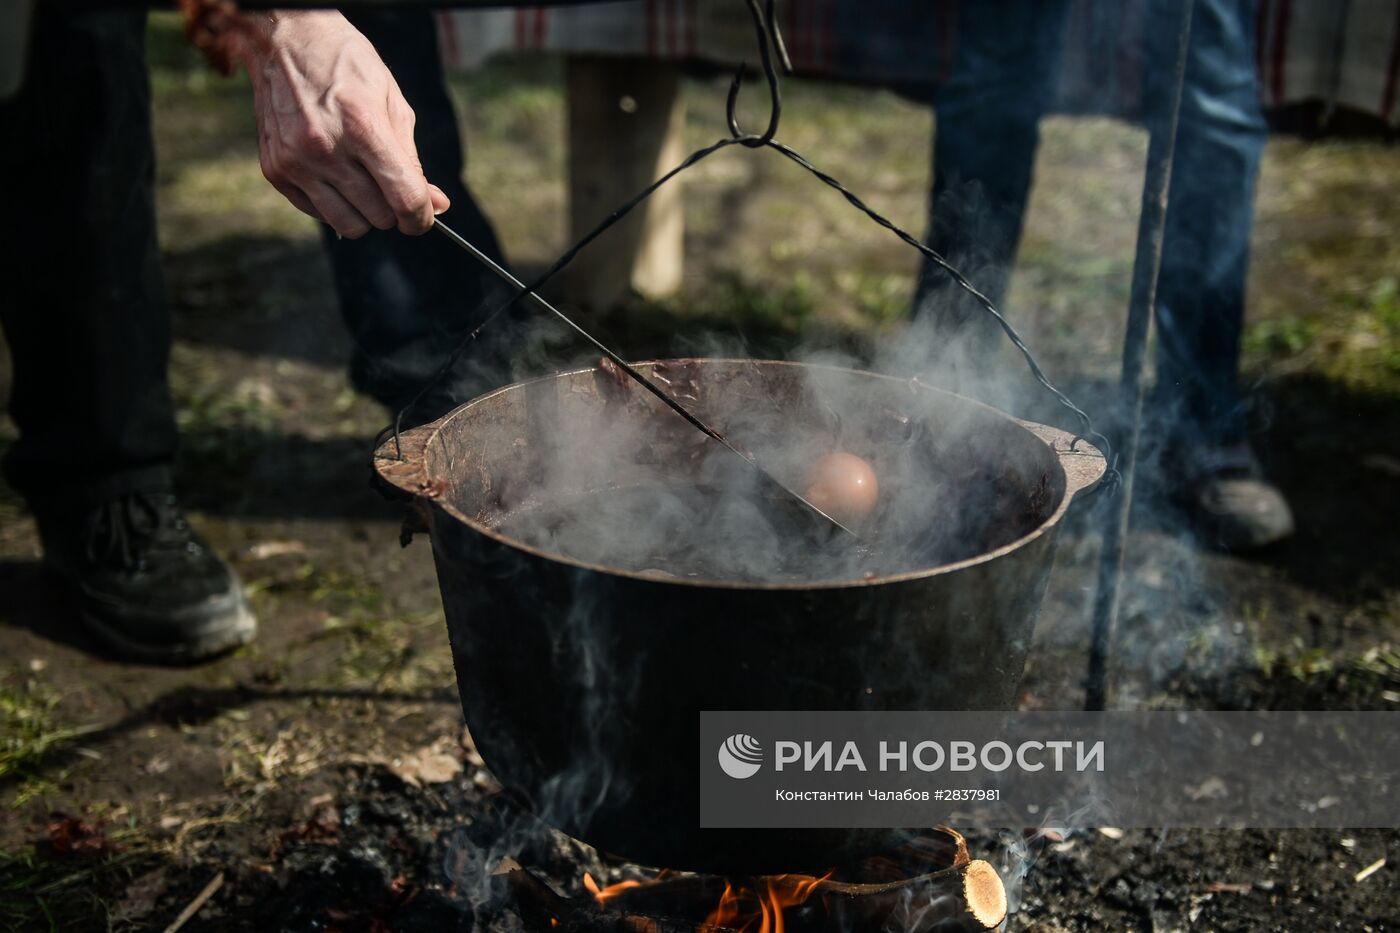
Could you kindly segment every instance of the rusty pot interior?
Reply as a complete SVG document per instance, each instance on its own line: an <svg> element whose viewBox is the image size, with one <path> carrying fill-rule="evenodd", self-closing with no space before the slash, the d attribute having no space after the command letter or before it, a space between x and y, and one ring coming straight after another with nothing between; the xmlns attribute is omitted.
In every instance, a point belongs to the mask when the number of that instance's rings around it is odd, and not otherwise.
<svg viewBox="0 0 1400 933"><path fill-rule="evenodd" d="M931 404L944 395L913 383L878 377L851 381L846 370L755 361L679 360L644 366L690 408L755 457L792 489L804 490L814 462L831 451L850 452L870 462L879 480L880 494L874 512L849 522L863 540L859 547L765 484L739 458L696 431L626 379L597 368L505 389L469 404L424 452L429 480L442 489L436 502L484 533L542 555L596 569L692 583L810 586L884 578L952 565L1007 547L1043 526L1064 502L1068 488L1056 454L1031 427L968 400L957 406Z"/></svg>

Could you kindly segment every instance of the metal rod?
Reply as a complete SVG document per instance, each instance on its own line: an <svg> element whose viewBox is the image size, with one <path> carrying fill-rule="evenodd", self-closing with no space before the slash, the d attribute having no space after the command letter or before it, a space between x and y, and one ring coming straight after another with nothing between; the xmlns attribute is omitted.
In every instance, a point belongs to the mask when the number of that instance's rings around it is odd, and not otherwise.
<svg viewBox="0 0 1400 933"><path fill-rule="evenodd" d="M551 313L594 347L631 378L695 428L740 458L752 468L767 482L831 525L858 541L856 533L779 480L758 462L756 458L733 445L729 440L682 406L651 380L562 312L532 290L511 273L447 225L439 218L434 218L434 227L498 276L529 297L541 308Z"/></svg>
<svg viewBox="0 0 1400 933"><path fill-rule="evenodd" d="M1119 444L1121 482L1117 500L1106 509L1093 609L1090 653L1086 683L1085 710L1105 710L1108 690L1108 662L1117 625L1120 602L1119 597L1124 564L1145 395L1144 371L1163 253L1165 227L1178 125L1189 51L1193 0L1182 0L1172 99L1167 125L1157 127L1150 137L1130 301L1123 349L1118 408L1120 413L1128 415L1126 435Z"/></svg>

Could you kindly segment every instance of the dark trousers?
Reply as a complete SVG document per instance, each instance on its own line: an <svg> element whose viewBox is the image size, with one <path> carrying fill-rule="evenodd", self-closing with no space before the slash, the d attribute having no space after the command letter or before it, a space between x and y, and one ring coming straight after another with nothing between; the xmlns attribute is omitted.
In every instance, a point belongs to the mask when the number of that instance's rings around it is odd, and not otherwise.
<svg viewBox="0 0 1400 933"><path fill-rule="evenodd" d="M1178 134L1156 310L1158 406L1169 430L1225 446L1243 438L1244 426L1236 384L1256 177L1267 134L1254 67L1254 0L1196 0ZM1019 240L1038 138L1038 120L1049 109L1062 45L1066 6L1063 0L998 0L960 5L954 74L937 98L934 187L929 234L930 244L958 265L1000 306ZM919 282L915 313L929 316L952 357L950 367L978 367L1001 332L933 266L925 266ZM1163 129L1172 90L1179 6L1174 0L1153 0L1148 6L1144 119L1152 132Z"/></svg>
<svg viewBox="0 0 1400 933"><path fill-rule="evenodd" d="M437 232L411 238L394 231L373 231L358 240L339 240L329 228L323 229L340 306L355 347L350 370L354 385L395 410L407 404L433 375L460 340L512 293L473 259ZM453 107L445 88L434 21L427 13L363 12L346 15L375 45L416 114L415 138L426 176L445 191L453 205L442 219L475 245L505 264L495 233L463 183L463 148ZM508 315L495 322L463 355L456 369L409 414L412 422L430 421L466 399L508 380L509 346L516 317Z"/></svg>
<svg viewBox="0 0 1400 933"><path fill-rule="evenodd" d="M0 104L0 183L10 220L0 232L0 315L14 366L9 410L21 433L4 463L10 483L33 501L52 491L88 492L99 498L147 485L167 485L177 434L166 375L170 336L154 211L154 163L142 14L55 15L39 5L26 79L18 96Z"/></svg>
<svg viewBox="0 0 1400 933"><path fill-rule="evenodd" d="M21 435L4 460L9 482L38 506L51 491L103 498L139 488L169 486L177 435L167 379L170 327L156 231L149 86L144 51L144 15L119 13L68 16L39 9L27 76L19 96L0 104L0 184L11 219L0 234L0 314L15 370L9 408ZM416 238L377 232L358 241L326 240L342 309L356 346L352 372L357 386L396 408L446 354L446 348L478 319L493 287L474 263L437 236ZM359 23L388 62L417 116L417 140L428 177L445 189L454 206L446 216L459 231L499 257L494 233L461 182L462 152L451 105L444 90L432 22L428 13L378 14ZM441 413L453 391L478 391L500 376L500 366L483 366L479 347L456 378L420 411L419 419Z"/></svg>

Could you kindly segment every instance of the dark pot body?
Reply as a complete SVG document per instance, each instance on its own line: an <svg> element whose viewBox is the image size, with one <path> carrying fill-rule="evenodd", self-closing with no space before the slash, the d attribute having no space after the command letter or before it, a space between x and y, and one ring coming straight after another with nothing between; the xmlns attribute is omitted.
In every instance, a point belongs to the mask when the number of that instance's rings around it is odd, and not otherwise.
<svg viewBox="0 0 1400 933"><path fill-rule="evenodd" d="M995 522L967 525L966 557L936 567L879 578L765 586L655 579L545 554L495 533L497 513L524 499L505 490L538 474L545 425L558 418L601 417L610 404L669 426L648 434L666 458L681 464L694 441L686 431L669 434L674 416L590 371L565 374L493 393L404 438L404 461L379 463L383 476L420 499L429 524L464 712L481 754L501 782L525 795L545 821L598 847L646 864L730 872L818 871L890 844L892 833L868 830L699 830L699 756L699 712L728 709L1012 709L1038 609L1051 569L1056 528L1073 494L1099 479L1104 461L1091 447L1071 454L1063 431L1025 424L959 396L870 374L772 362L680 361L704 417L759 398L789 423L824 431L832 392L855 411L895 410L854 431L839 415L845 445L860 447L876 462L882 445L929 445L929 470L949 470L971 487L988 483L1005 512ZM937 429L911 441L910 418ZM598 479L582 469L579 483Z"/></svg>

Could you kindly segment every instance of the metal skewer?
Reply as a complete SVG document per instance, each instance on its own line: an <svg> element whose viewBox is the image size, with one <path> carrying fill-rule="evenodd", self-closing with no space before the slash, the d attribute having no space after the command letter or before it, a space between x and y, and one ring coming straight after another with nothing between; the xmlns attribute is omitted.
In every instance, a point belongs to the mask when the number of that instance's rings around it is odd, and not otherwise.
<svg viewBox="0 0 1400 933"><path fill-rule="evenodd" d="M682 406L651 380L542 297L529 288L515 276L447 225L439 218L434 218L434 227L462 249L470 254L499 277L530 298L540 307L551 313L594 347L637 383L698 430L744 461L767 483L802 506L811 515L818 517L855 540L861 540L857 534L781 481L760 464L752 455L741 450Z"/></svg>

